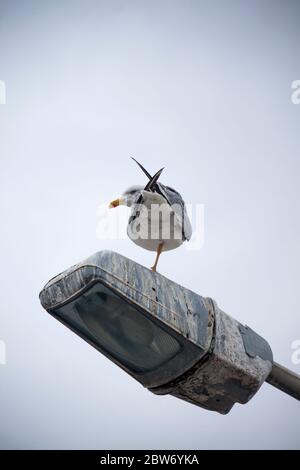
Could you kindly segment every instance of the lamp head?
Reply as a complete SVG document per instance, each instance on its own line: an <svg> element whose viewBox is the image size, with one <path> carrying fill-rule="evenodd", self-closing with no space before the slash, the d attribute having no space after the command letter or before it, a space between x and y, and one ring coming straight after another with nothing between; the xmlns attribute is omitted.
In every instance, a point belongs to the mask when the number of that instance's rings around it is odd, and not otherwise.
<svg viewBox="0 0 300 470"><path fill-rule="evenodd" d="M272 353L267 342L248 327L243 326L220 310L212 299L205 298L146 268L114 252L101 251L62 273L49 281L40 294L41 303L48 312L154 393L172 395L208 409L226 414L235 402L246 403L255 393L269 374L272 366Z"/></svg>

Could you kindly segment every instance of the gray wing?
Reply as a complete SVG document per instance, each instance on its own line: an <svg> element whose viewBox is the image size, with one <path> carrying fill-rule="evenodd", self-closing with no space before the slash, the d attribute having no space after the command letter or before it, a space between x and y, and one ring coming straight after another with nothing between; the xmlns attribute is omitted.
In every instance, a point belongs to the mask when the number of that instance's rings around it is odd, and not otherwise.
<svg viewBox="0 0 300 470"><path fill-rule="evenodd" d="M182 197L179 192L168 186L163 185L162 183L158 183L159 188L164 196L165 195L167 200L172 207L174 204L174 211L178 217L182 218L181 224L182 222L183 234L183 239L189 241L192 235L192 228L190 220L188 216L185 203Z"/></svg>

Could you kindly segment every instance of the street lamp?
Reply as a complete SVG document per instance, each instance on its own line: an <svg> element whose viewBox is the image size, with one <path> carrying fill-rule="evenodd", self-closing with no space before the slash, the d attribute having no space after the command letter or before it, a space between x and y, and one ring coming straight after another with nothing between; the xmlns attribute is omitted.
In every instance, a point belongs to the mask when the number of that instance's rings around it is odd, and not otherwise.
<svg viewBox="0 0 300 470"><path fill-rule="evenodd" d="M102 250L50 280L39 294L42 306L53 316L118 365L151 391L160 395L169 394L204 408L226 414L236 402L247 403L265 380L300 400L300 377L274 363L271 349L266 340L219 309L216 303L193 292L115 252Z"/></svg>

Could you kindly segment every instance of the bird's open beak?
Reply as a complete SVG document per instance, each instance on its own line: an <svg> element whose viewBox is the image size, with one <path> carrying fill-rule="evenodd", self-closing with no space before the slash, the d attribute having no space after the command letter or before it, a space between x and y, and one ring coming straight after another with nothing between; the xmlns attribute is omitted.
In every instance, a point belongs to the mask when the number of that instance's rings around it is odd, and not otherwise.
<svg viewBox="0 0 300 470"><path fill-rule="evenodd" d="M109 208L115 208L119 206L120 205L124 204L124 203L123 199L119 198L120 199L116 199L111 202L110 201Z"/></svg>

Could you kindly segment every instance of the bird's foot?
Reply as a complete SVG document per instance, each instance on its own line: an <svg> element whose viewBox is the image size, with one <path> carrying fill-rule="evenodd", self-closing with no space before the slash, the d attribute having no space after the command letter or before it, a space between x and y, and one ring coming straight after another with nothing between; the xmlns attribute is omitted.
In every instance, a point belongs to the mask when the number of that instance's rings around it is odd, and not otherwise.
<svg viewBox="0 0 300 470"><path fill-rule="evenodd" d="M162 242L158 244L157 252L155 262L153 266L151 268L152 271L155 272L156 272L156 269L160 255L162 251L163 246L163 242Z"/></svg>

